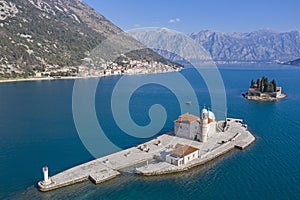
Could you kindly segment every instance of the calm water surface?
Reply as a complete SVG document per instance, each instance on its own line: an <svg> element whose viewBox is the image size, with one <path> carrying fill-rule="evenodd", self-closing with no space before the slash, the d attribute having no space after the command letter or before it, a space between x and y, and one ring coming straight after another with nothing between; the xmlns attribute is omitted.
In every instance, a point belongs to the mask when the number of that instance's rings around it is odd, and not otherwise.
<svg viewBox="0 0 300 200"><path fill-rule="evenodd" d="M249 148L243 151L236 150L204 166L194 168L190 172L164 176L147 178L126 173L115 179L96 186L89 182L83 183L46 193L37 192L36 182L42 179L41 167L46 164L50 167L50 174L54 174L73 166L93 159L80 140L75 127L72 114L72 93L74 80L66 80L5 83L0 84L0 199L166 199L170 198L175 199L300 199L300 86L299 82L300 68L283 66L271 66L267 68L259 66L221 66L220 71L223 78L226 90L229 117L243 118L258 140ZM180 113L178 101L171 91L158 85L147 85L137 90L132 97L129 106L132 117L140 126L149 124L148 110L151 105L158 103L164 106L168 114L168 118L165 125L160 133L172 130L173 121ZM111 115L110 104L110 96L114 85L120 77L109 77L101 79L96 96L96 107L98 119L104 119L100 123L109 138L119 147L126 148L147 140L135 138L125 134L117 127ZM278 84L282 86L288 97L280 102L272 103L258 103L246 101L241 95L249 85L251 80L262 76L267 76L271 79L276 79ZM210 100L204 81L191 69L187 69L182 72L192 85L197 94L200 105L210 105ZM157 76L157 78L168 78L169 74L153 75L131 76L132 80L143 78L143 76Z"/></svg>

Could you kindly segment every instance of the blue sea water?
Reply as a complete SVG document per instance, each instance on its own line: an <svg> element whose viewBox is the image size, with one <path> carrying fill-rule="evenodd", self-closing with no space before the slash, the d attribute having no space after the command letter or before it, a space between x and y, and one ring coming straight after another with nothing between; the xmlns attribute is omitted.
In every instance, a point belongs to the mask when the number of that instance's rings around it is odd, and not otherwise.
<svg viewBox="0 0 300 200"><path fill-rule="evenodd" d="M258 140L245 151L235 150L203 166L197 167L188 172L156 177L144 177L126 173L115 179L99 185L86 182L46 193L39 192L36 188L36 182L42 179L42 166L48 164L51 175L92 159L92 155L87 151L82 143L75 127L72 112L72 93L74 80L63 80L5 83L0 83L0 199L170 199L300 199L300 86L299 82L300 68L285 66L228 66L219 67L226 89L228 112L229 117L243 118ZM170 90L161 86L153 84L139 88L132 96L129 107L132 118L140 125L146 126L149 122L148 111L151 105L159 103L165 107L168 117L165 125L159 134L172 130L173 121L180 113L178 100ZM135 138L123 133L113 120L110 107L110 97L113 89L120 77L112 76L101 79L96 95L95 102L97 116L103 129L107 133L107 137L116 145L122 148L126 148L147 140L147 138ZM251 80L263 76L276 79L278 83L289 96L280 102L270 103L259 103L246 101L241 95L249 85ZM210 106L210 98L206 87L201 77L197 75L193 69L186 69L181 72L191 83L198 97L199 104ZM158 75L149 75L129 76L133 80L142 79L146 76L151 76L161 79L168 79L169 73ZM181 95L185 95L184 90Z"/></svg>

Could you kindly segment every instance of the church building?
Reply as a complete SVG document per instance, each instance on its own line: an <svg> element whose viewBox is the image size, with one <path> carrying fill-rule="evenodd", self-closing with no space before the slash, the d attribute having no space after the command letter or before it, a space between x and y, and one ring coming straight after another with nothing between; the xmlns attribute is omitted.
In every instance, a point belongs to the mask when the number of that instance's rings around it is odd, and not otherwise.
<svg viewBox="0 0 300 200"><path fill-rule="evenodd" d="M178 119L174 121L174 127L175 135L179 137L200 141L204 143L208 140L210 133L212 133L216 131L216 126L217 122L216 122L214 113L204 108L202 111L201 118L191 114L187 113L180 115Z"/></svg>

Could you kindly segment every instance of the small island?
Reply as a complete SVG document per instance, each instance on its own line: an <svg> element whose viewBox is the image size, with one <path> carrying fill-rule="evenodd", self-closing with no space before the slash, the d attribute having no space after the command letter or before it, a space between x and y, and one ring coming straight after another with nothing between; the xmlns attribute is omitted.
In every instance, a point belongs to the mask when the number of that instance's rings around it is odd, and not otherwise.
<svg viewBox="0 0 300 200"><path fill-rule="evenodd" d="M243 119L227 118L225 120L217 121L213 112L203 108L201 116L186 113L181 115L174 122L174 131L170 133L166 133L140 145L123 150L91 161L74 167L49 177L49 170L47 166L42 169L44 179L38 182L38 189L44 192L49 191L77 183L89 180L96 184L104 182L119 176L125 168L131 168L136 175L153 176L188 171L190 168L202 165L236 148L242 150L246 148L254 142L255 138L249 130L247 125L243 123Z"/></svg>
<svg viewBox="0 0 300 200"><path fill-rule="evenodd" d="M254 80L251 81L251 85L248 90L247 93L243 94L244 97L249 100L265 102L274 102L282 99L286 97L287 95L283 93L282 92L282 87L278 87L275 80L269 81L267 77L262 77L255 82Z"/></svg>

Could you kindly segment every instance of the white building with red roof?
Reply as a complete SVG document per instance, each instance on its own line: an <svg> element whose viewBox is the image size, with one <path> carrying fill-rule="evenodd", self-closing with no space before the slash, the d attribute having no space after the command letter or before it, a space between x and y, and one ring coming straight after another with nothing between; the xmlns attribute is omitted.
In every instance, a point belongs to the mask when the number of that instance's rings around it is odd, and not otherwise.
<svg viewBox="0 0 300 200"><path fill-rule="evenodd" d="M216 126L217 122L216 122L214 113L204 108L202 111L201 118L198 117L194 115L188 113L182 114L178 119L174 121L174 131L176 136L188 139L200 141L204 143L207 142L209 135L215 133L216 131Z"/></svg>
<svg viewBox="0 0 300 200"><path fill-rule="evenodd" d="M167 162L174 165L179 166L185 165L189 162L195 159L199 158L199 149L188 145L177 144L174 150L170 152L171 153L166 156L166 162Z"/></svg>

